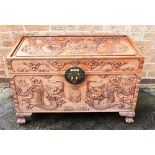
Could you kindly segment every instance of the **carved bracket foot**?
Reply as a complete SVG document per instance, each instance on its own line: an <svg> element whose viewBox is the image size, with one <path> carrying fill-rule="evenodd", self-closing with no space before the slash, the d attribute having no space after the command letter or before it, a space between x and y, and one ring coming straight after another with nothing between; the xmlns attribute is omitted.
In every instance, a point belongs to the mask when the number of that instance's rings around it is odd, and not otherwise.
<svg viewBox="0 0 155 155"><path fill-rule="evenodd" d="M134 121L133 117L126 117L125 120L126 123L133 123Z"/></svg>
<svg viewBox="0 0 155 155"><path fill-rule="evenodd" d="M32 113L16 113L17 121L18 124L25 124L29 117L30 118L32 115Z"/></svg>
<svg viewBox="0 0 155 155"><path fill-rule="evenodd" d="M125 122L128 123L133 123L134 122L135 112L133 111L131 112L119 112L120 117L121 116L125 116Z"/></svg>
<svg viewBox="0 0 155 155"><path fill-rule="evenodd" d="M26 122L26 118L24 117L18 117L17 119L17 123L20 124L25 124Z"/></svg>

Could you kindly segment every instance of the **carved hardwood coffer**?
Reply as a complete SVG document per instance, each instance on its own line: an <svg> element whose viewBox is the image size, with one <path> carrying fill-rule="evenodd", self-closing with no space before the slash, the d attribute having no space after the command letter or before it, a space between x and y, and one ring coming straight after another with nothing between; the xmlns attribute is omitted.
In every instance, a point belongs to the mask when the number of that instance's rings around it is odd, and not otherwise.
<svg viewBox="0 0 155 155"><path fill-rule="evenodd" d="M135 116L135 111L142 69L144 61L144 57L132 41L128 36L115 36L110 35L106 36L102 35L98 36L26 36L22 38L13 51L7 59L8 67L11 80L11 85L13 89L13 97L17 113L18 123L25 123L27 117L33 113L66 112L119 112L120 116L125 116L125 121L128 123L132 123Z"/></svg>

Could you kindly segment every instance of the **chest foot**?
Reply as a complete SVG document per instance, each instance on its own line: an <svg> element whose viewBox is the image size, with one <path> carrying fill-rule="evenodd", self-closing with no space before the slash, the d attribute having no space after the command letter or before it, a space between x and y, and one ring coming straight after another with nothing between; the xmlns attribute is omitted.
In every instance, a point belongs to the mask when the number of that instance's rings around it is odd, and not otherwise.
<svg viewBox="0 0 155 155"><path fill-rule="evenodd" d="M28 118L30 118L32 115L32 113L16 113L17 121L18 124L25 124L27 122Z"/></svg>
<svg viewBox="0 0 155 155"><path fill-rule="evenodd" d="M125 116L125 122L128 123L133 123L134 122L135 112L133 111L129 112L119 112L120 117L121 116Z"/></svg>
<svg viewBox="0 0 155 155"><path fill-rule="evenodd" d="M133 123L134 122L134 118L132 117L126 117L125 120L126 123Z"/></svg>

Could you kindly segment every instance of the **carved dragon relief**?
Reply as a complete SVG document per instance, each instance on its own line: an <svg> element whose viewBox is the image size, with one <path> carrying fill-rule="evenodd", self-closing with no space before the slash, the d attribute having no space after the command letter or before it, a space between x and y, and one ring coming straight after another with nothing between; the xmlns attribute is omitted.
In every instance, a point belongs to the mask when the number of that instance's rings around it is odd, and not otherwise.
<svg viewBox="0 0 155 155"><path fill-rule="evenodd" d="M16 92L19 102L19 109L24 110L31 111L40 109L45 110L77 111L81 111L102 110L106 110L110 108L123 109L121 110L128 109L133 109L132 101L133 102L136 85L136 75L131 75L115 76L110 74L108 75L98 75L99 79L95 81L93 80L89 80L85 82L86 90L81 90L80 86L76 85L70 86L65 92L65 84L63 80L54 80L52 76L28 76L27 78L17 77L15 78ZM69 96L67 100L66 92ZM84 100L82 99L82 95L84 95ZM87 93L82 94L83 91Z"/></svg>
<svg viewBox="0 0 155 155"><path fill-rule="evenodd" d="M108 83L104 83L104 80L98 82L96 81L88 81L87 86L87 95L86 100L85 102L91 107L98 110L103 110L114 107L118 107L120 109L132 109L132 100L133 100L136 86L135 81L136 83L136 77L134 76L125 77L121 76L112 77L110 74L109 78ZM106 80L107 77L102 77Z"/></svg>
<svg viewBox="0 0 155 155"><path fill-rule="evenodd" d="M30 76L31 77L24 78L19 78L19 77L14 79L16 84L16 93L18 97L19 103L19 108L21 111L24 110L34 110L37 108L39 108L45 110L56 110L58 109L64 111L74 111L75 109L79 111L88 111L88 108L87 108L83 106L76 107L66 104L64 88L64 82L62 81L52 80L52 77L54 76L41 76L42 78ZM79 86L75 86L70 87L69 93L69 97L68 101L69 101L74 104L81 102L81 91L79 88ZM65 106L62 105L65 104Z"/></svg>
<svg viewBox="0 0 155 155"><path fill-rule="evenodd" d="M88 53L91 55L101 54L106 55L124 55L128 54L135 55L135 50L130 47L124 39L125 38L117 37L45 37L34 37L30 38L27 38L19 50L21 52L20 53L16 55L21 55L20 54L25 55L35 56L39 54L40 55L52 55L56 56L61 55L83 54Z"/></svg>
<svg viewBox="0 0 155 155"><path fill-rule="evenodd" d="M61 40L58 38L54 38L48 39L50 38L43 38L45 37L41 38L42 37L38 38L34 37L32 39L30 38L26 41L28 41L28 44L23 46L21 49L21 53L22 52L29 55L34 55L38 53L42 55L44 55L48 53L51 53L51 50L53 55L59 55L62 51L63 53L63 48L64 48L67 42L65 40Z"/></svg>
<svg viewBox="0 0 155 155"><path fill-rule="evenodd" d="M46 110L56 110L57 108L62 106L65 102L62 97L64 96L64 86L63 82L59 81L47 81L49 82L43 85L43 82L38 78L31 78L31 79L30 83L26 83L26 80L22 80L20 77L18 80L17 78L16 91L17 95L21 98L21 103L19 104L19 108L22 109L29 110L33 110L33 108L37 107ZM35 98L35 102L34 100Z"/></svg>
<svg viewBox="0 0 155 155"><path fill-rule="evenodd" d="M94 59L92 60L56 60L38 61L32 60L28 62L26 61L21 63L20 67L15 66L14 68L14 64L12 70L19 72L43 72L58 71L62 71L69 65L74 66L83 65L87 67L90 71L101 71L105 72L120 71L126 71L130 72L138 70L137 69L136 67L126 60L100 60Z"/></svg>

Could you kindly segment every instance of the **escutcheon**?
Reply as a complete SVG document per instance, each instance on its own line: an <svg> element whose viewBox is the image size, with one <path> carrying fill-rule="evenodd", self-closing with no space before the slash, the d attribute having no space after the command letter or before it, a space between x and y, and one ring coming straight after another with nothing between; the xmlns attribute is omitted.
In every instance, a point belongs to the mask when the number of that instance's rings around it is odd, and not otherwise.
<svg viewBox="0 0 155 155"><path fill-rule="evenodd" d="M86 78L86 74L84 70L82 68L78 67L72 67L68 69L67 69L65 73L65 78L69 83L74 84L78 84L82 83L85 79Z"/></svg>

